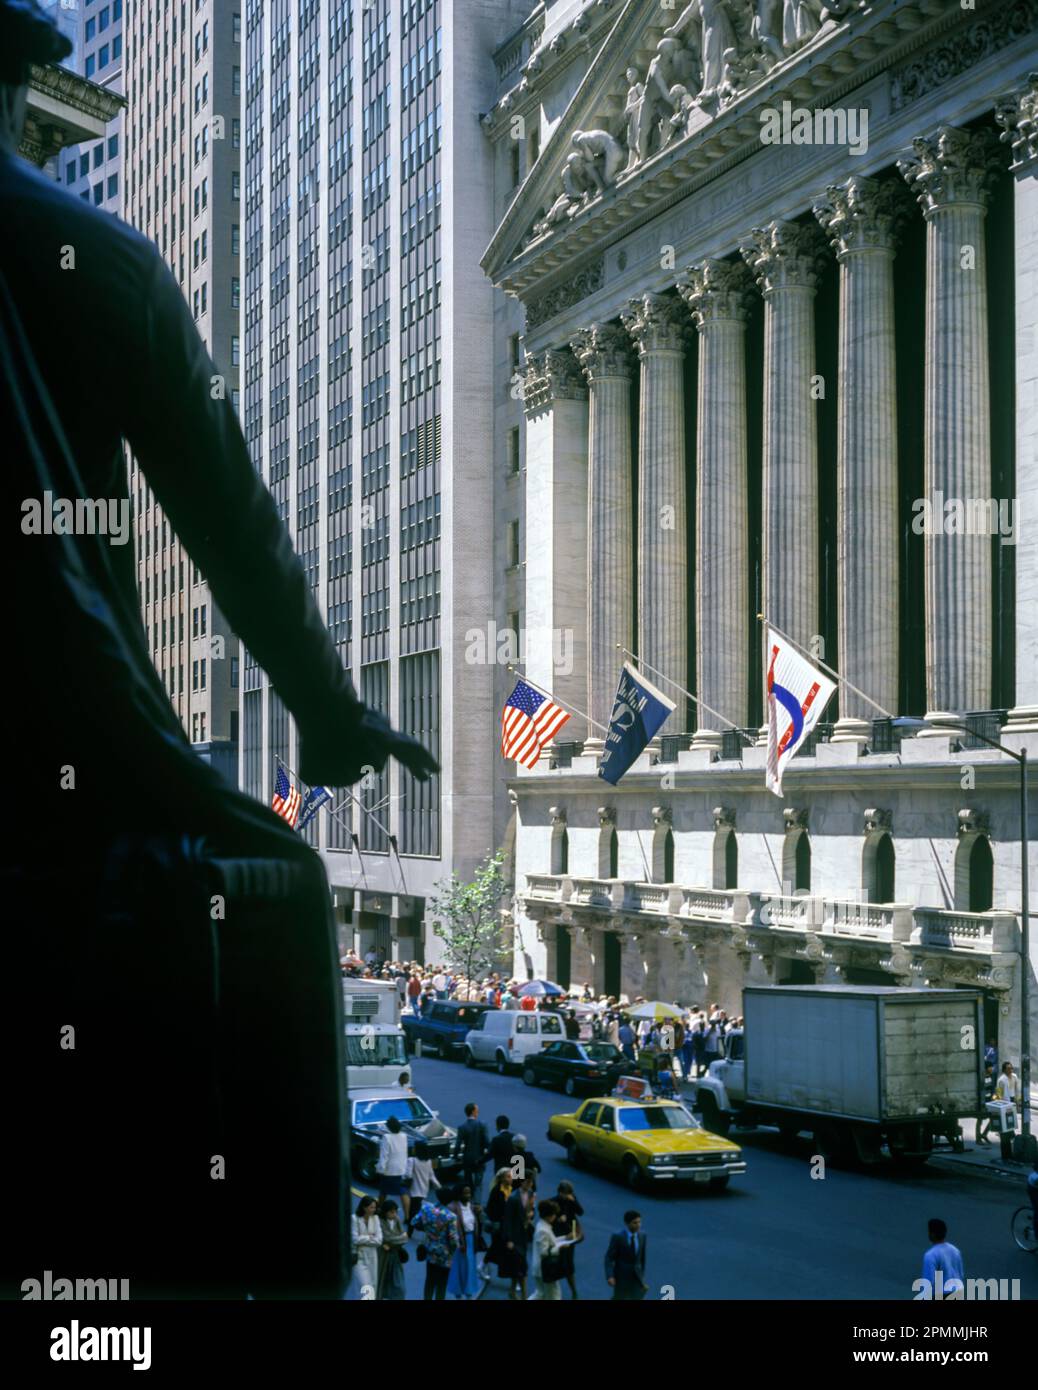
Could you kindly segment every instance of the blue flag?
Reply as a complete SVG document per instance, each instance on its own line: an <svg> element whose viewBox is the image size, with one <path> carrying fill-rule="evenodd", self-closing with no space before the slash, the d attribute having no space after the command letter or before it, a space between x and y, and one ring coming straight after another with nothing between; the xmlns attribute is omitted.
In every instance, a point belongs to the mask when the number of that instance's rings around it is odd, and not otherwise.
<svg viewBox="0 0 1038 1390"><path fill-rule="evenodd" d="M614 786L635 761L675 707L675 703L665 696L626 661L620 676L598 775Z"/></svg>
<svg viewBox="0 0 1038 1390"><path fill-rule="evenodd" d="M310 789L307 793L303 803L297 828L302 831L324 803L332 800L332 793L327 787L319 786Z"/></svg>

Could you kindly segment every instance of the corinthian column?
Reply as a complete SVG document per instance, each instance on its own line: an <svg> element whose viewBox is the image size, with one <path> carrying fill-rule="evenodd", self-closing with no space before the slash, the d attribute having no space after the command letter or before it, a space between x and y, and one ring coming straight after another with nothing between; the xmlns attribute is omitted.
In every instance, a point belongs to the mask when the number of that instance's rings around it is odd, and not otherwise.
<svg viewBox="0 0 1038 1390"><path fill-rule="evenodd" d="M608 726L620 664L616 643L630 648L633 638L633 534L630 405L631 361L627 336L620 327L597 324L581 332L572 342L573 352L586 373L590 391L588 443L588 553L586 577L588 650L587 658L589 715L602 726ZM601 750L603 730L592 727L593 738L588 740L587 751Z"/></svg>
<svg viewBox="0 0 1038 1390"><path fill-rule="evenodd" d="M694 746L720 749L723 725L703 704L741 728L748 718L748 671L750 604L748 588L748 529L745 328L752 297L752 279L743 263L711 260L689 269L687 283L678 287L689 307L699 335L696 461L696 663L698 704Z"/></svg>
<svg viewBox="0 0 1038 1390"><path fill-rule="evenodd" d="M823 261L824 240L817 225L776 221L752 232L750 244L740 249L760 288L765 301L763 463L763 606L766 617L802 646L808 647L819 627L817 424L812 378L815 372L814 298Z"/></svg>
<svg viewBox="0 0 1038 1390"><path fill-rule="evenodd" d="M989 499L991 483L988 311L985 264L985 215L997 166L998 144L993 131L968 132L945 126L934 136L913 141L913 155L898 161L898 167L917 196L927 224L924 477L931 522L924 533L927 717L991 707L992 617L991 534L943 534L944 501L955 500L968 510L968 499Z"/></svg>
<svg viewBox="0 0 1038 1390"><path fill-rule="evenodd" d="M683 687L687 676L687 572L684 405L684 347L688 331L687 315L678 297L670 295L645 295L632 300L620 318L637 346L640 363L638 462L637 641L642 662ZM677 720L674 729L683 730L684 720Z"/></svg>
<svg viewBox="0 0 1038 1390"><path fill-rule="evenodd" d="M900 180L854 177L843 185L831 187L813 210L829 237L840 266L837 481L838 648L841 674L893 715L898 711L899 546L897 424L893 262L897 236L911 206ZM876 709L844 686L833 742L866 742Z"/></svg>
<svg viewBox="0 0 1038 1390"><path fill-rule="evenodd" d="M587 488L588 392L583 374L569 349L551 349L527 356L523 396L525 415L526 512L533 541L527 548L525 571L525 672L544 689L579 710L586 710L586 643L585 578L587 559ZM580 737L582 722L575 717L561 735L565 738Z"/></svg>
<svg viewBox="0 0 1038 1390"><path fill-rule="evenodd" d="M1038 516L1038 295L1034 294L1038 276L1038 73L1031 73L1023 84L996 104L995 115L1012 155L1011 171L1014 185L1014 215L1016 371L1016 502L1012 515L1015 550L1015 700L1006 732L1031 735L1038 734L1038 525L1034 524Z"/></svg>

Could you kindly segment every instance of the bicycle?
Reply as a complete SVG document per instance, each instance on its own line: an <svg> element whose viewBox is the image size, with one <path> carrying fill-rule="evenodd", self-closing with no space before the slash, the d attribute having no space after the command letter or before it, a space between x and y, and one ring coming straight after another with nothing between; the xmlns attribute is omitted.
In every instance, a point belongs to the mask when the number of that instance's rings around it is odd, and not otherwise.
<svg viewBox="0 0 1038 1390"><path fill-rule="evenodd" d="M1035 1216L1032 1208L1029 1204L1019 1208L1015 1211L1011 1220L1011 1232L1015 1242L1019 1248L1029 1253L1038 1253L1038 1233L1036 1229Z"/></svg>

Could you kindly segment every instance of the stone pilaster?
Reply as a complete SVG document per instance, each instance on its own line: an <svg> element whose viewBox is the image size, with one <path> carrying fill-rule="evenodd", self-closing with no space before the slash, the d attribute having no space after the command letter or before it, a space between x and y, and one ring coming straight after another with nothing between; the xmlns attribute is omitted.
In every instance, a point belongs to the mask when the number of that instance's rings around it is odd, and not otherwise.
<svg viewBox="0 0 1038 1390"><path fill-rule="evenodd" d="M830 187L813 211L828 235L840 267L837 482L838 647L841 674L891 714L897 714L899 665L898 462L893 260L898 233L910 210L910 201L900 180L853 177L843 185ZM841 714L832 741L866 743L876 709L844 686L840 695Z"/></svg>
<svg viewBox="0 0 1038 1390"><path fill-rule="evenodd" d="M748 662L751 614L748 580L748 523L745 328L753 293L751 276L743 263L709 259L687 272L687 282L679 286L699 334L696 460L696 648L697 696L705 704L697 706L694 746L720 749L723 724L709 709L742 728L748 717Z"/></svg>
<svg viewBox="0 0 1038 1390"><path fill-rule="evenodd" d="M824 260L824 238L816 224L776 221L753 231L750 242L740 250L757 281L765 302L763 467L763 610L767 618L803 647L809 647L819 628L818 499L817 418L814 393L815 359L814 298Z"/></svg>
<svg viewBox="0 0 1038 1390"><path fill-rule="evenodd" d="M633 640L634 599L630 397L631 360L627 336L620 327L596 324L577 335L571 346L589 382L590 397L587 466L588 488L588 546L585 572L588 646L587 658L588 712L598 724L608 727L621 660L616 644L630 648ZM592 725L589 752L601 749L603 730Z"/></svg>
<svg viewBox="0 0 1038 1390"><path fill-rule="evenodd" d="M934 136L913 141L912 154L898 161L899 169L915 193L927 223L924 485L931 523L924 532L927 716L991 708L992 558L990 534L944 534L944 502L955 499L966 509L969 500L991 498L990 397L988 351L988 306L985 265L985 215L999 161L995 133L942 127Z"/></svg>
<svg viewBox="0 0 1038 1390"><path fill-rule="evenodd" d="M1015 658L1016 682L1014 709L1010 710L1006 734L1026 734L1034 752L1034 735L1038 733L1038 525L1034 524L1038 518L1038 73L1031 73L1025 83L996 104L995 117L1002 130L1001 140L1010 146L1014 187L1016 422Z"/></svg>
<svg viewBox="0 0 1038 1390"><path fill-rule="evenodd" d="M684 408L684 353L688 330L687 314L677 296L649 294L633 299L620 318L637 347L640 364L638 450L637 638L641 662L683 687L687 676L687 569ZM676 690L666 690L678 703L678 715L685 703ZM685 723L676 717L671 728L682 732Z"/></svg>
<svg viewBox="0 0 1038 1390"><path fill-rule="evenodd" d="M586 613L588 394L583 374L569 349L553 349L527 357L523 394L525 413L526 512L530 531L525 568L525 668L531 680L577 709L586 710ZM585 722L574 716L565 726L564 738L581 738Z"/></svg>

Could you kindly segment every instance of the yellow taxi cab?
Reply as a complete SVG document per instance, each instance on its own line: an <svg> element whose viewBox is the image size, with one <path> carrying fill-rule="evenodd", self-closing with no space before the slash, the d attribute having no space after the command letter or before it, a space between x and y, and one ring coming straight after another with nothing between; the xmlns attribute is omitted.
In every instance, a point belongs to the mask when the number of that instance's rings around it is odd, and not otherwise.
<svg viewBox="0 0 1038 1390"><path fill-rule="evenodd" d="M635 1099L613 1096L588 1099L574 1112L550 1117L548 1139L565 1147L570 1162L579 1167L587 1162L619 1174L632 1188L659 1181L683 1181L723 1191L732 1175L747 1171L741 1150L732 1141L706 1131L686 1108L678 1102L650 1097Z"/></svg>

